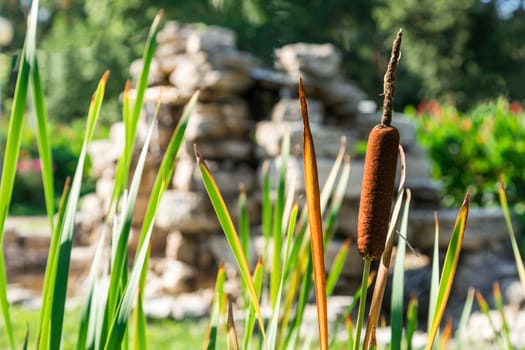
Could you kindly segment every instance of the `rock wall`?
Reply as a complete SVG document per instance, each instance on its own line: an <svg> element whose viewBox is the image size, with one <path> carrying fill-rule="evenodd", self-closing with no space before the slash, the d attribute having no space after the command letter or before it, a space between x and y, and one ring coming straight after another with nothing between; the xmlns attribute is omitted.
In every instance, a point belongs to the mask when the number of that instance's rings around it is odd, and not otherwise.
<svg viewBox="0 0 525 350"><path fill-rule="evenodd" d="M222 27L191 25L168 22L158 36L158 48L152 66L141 123L151 121L159 94L161 99L156 136L149 155L133 220L135 232L139 229L162 155L182 113L183 106L197 89L201 92L195 111L190 120L174 176L160 204L153 237L149 291L146 296L178 295L212 286L219 261L232 261L228 247L201 181L193 153L194 143L206 160L234 216L240 186L247 193L253 234L260 232L260 175L263 162L268 162L273 187L275 188L280 161L280 146L286 132L290 133L292 145L287 181L295 181L298 196L304 190L302 157L300 153L303 129L296 86L301 75L304 81L317 156L321 186L325 181L340 146L341 135L346 137L347 152L351 157L351 175L338 223L336 238L328 248L327 268L346 237L354 238L364 158L359 146L366 142L369 131L381 119L374 103L366 100L365 94L342 74L340 52L331 44L291 44L276 50L274 68L264 67L258 58L237 48L235 33ZM403 114L394 114L393 123L400 131L401 143L406 153L407 173L406 185L413 192L408 239L417 250L429 251L433 245L434 225L433 213L440 206L439 184L430 180L430 162L424 151L416 145L414 125ZM94 171L98 178L97 193L84 199L82 206L103 208L109 199L115 163L123 143L123 126L118 123L112 127L111 139L94 142L89 149ZM464 245L467 252L490 246L507 234L500 211L470 213L477 217L472 228L470 219ZM362 260L353 248L343 273L341 287L346 289L348 284L359 283ZM439 210L442 232L440 244L446 246L456 215L456 210ZM84 232L95 231L96 219L81 216ZM137 80L142 64L138 61L131 66L132 77ZM94 237L87 234L82 237L85 242L93 241ZM254 238L254 248L260 247ZM492 224L490 232L484 229Z"/></svg>

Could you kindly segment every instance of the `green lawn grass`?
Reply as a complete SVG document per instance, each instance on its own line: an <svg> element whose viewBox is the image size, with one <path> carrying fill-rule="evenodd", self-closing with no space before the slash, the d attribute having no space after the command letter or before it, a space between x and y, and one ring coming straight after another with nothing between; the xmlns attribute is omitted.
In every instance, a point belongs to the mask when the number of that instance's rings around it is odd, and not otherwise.
<svg viewBox="0 0 525 350"><path fill-rule="evenodd" d="M200 320L188 320L180 321L166 320L152 321L148 323L148 346L152 349L188 349L201 348L204 340L208 324L207 318ZM11 307L11 313L15 338L17 343L17 348L21 348L23 343L27 327L29 327L30 337L29 348L35 348L35 337L39 314L38 310L30 310L19 306ZM80 308L75 308L66 312L64 325L63 340L64 350L76 348L76 340L80 316ZM0 349L8 349L8 342L3 323L0 319Z"/></svg>

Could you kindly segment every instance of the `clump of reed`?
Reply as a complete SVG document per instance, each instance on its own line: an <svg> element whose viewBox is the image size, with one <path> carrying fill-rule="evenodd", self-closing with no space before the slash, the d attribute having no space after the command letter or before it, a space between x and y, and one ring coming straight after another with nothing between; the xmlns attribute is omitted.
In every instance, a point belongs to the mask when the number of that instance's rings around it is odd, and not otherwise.
<svg viewBox="0 0 525 350"><path fill-rule="evenodd" d="M222 331L230 349L296 349L302 344L306 349L315 336L302 337L300 331L307 303L315 294L318 316L319 349L328 349L337 344L336 331L344 325L348 333L347 348L359 349L368 289L375 275L376 280L367 321L363 349L373 346L393 248L398 236L394 269L391 320L391 349L400 349L403 341L410 350L412 337L417 326L417 299L410 300L403 333L403 261L405 255L409 208L411 199L410 190L404 187L405 161L397 130L391 125L395 72L399 60L401 37L401 32L395 40L385 80L385 101L382 122L371 131L367 153L357 235L357 249L365 260L362 284L342 316L333 321L330 335L328 324L327 297L332 294L350 248L350 240L341 247L328 274L325 274L324 255L327 244L334 234L336 222L350 174L350 163L344 140L327 180L321 190L319 186L315 148L309 124L307 102L301 80L299 90L304 126L303 152L306 194L306 205L300 210L293 183L286 187L286 171L290 148L289 134L283 141L278 185L274 201L271 195L268 167L263 171L262 200L262 229L266 250L253 267L249 263L254 254L249 247L251 237L245 194L240 192L240 224L235 225L205 161L194 147L199 169L208 194L237 263L241 282L241 310L244 321L240 332L234 309L224 290L226 275L223 265L219 268L207 339L204 345L206 349L219 349ZM148 247L157 206L175 167L175 159L198 94L192 97L172 137L152 190L132 268L128 269L127 243L130 235L131 219L147 151L153 130L153 123L143 145L132 179L128 179L139 117L154 51L161 12L151 27L144 53L144 65L137 87L137 98L132 106L127 83L123 96L123 118L125 126L125 149L118 162L112 200L91 267L76 349L147 348L146 318L142 305L148 258ZM75 216L86 159L86 147L92 138L102 103L108 74L104 73L89 105L85 136L75 175L67 185L56 217L53 198L53 174L45 105L35 52L38 4L36 0L32 4L14 99L0 185L0 237L3 231L11 198L28 90L31 84L38 125L38 141L47 209L52 235L44 286L41 313L37 335L27 335L22 348L27 348L31 338L38 349L57 349L61 347L69 263L74 235ZM447 343L452 330L446 327L438 334L454 277L469 209L468 193L458 214L445 259L440 274L438 243L439 227L436 220L436 227L429 312L427 349L432 349L437 341ZM0 248L0 302L6 335L11 349L17 348L11 324L2 244ZM502 183L499 198L504 209L521 281L525 289L525 273L510 220ZM475 296L470 291L458 330L463 329ZM398 153L402 165L399 188L394 192ZM371 259L380 259L377 274L369 272ZM349 316L358 302L359 308L356 325ZM501 311L501 293L495 284L494 296ZM508 347L508 327L504 327L501 340ZM270 309L268 318L263 318L262 305ZM478 293L477 299L484 310L483 297ZM399 236L395 232L400 214Z"/></svg>

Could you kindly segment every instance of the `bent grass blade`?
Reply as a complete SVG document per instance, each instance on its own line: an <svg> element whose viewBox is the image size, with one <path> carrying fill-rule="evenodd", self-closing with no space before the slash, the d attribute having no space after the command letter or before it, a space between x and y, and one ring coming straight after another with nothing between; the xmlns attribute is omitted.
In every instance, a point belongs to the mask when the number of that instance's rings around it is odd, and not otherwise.
<svg viewBox="0 0 525 350"><path fill-rule="evenodd" d="M240 275L243 282L245 284L257 317L266 348L266 335L264 329L264 323L256 291L249 269L246 257L243 252L240 240L226 205L217 185L212 175L202 157L197 151L197 147L195 144L195 151L198 165L204 185L223 231L240 270Z"/></svg>
<svg viewBox="0 0 525 350"><path fill-rule="evenodd" d="M432 349L433 344L439 328L446 306L454 278L460 253L468 216L470 201L470 196L467 192L463 203L459 210L447 251L442 271L436 303L426 348L428 350Z"/></svg>

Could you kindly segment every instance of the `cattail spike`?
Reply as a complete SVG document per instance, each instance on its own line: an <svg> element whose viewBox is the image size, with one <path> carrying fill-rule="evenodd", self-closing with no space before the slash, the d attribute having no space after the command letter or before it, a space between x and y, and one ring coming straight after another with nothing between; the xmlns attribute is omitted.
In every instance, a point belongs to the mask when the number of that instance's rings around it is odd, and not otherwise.
<svg viewBox="0 0 525 350"><path fill-rule="evenodd" d="M393 103L394 98L395 82L395 75L400 56L401 51L400 50L402 38L402 30L400 29L393 44L391 55L384 78L384 89L383 114L381 120L381 124L385 126L390 126L392 117Z"/></svg>

